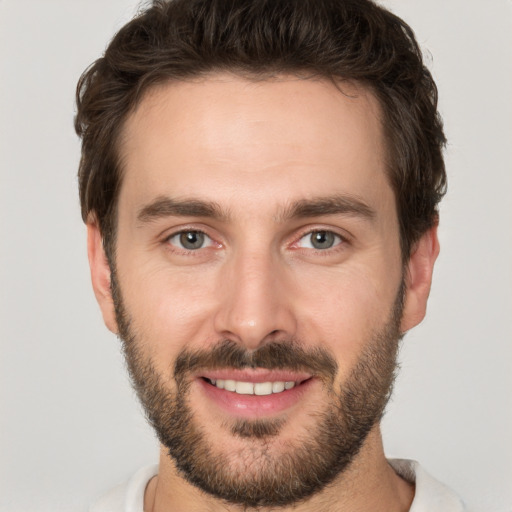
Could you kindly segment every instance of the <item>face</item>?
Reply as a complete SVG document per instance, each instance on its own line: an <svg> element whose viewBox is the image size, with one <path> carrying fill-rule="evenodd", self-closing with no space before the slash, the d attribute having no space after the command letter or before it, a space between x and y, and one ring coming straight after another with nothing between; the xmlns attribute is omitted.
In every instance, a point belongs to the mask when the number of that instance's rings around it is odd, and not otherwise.
<svg viewBox="0 0 512 512"><path fill-rule="evenodd" d="M254 505L280 505L303 499L338 477L358 454L381 415L391 388L398 340L408 308L403 313L403 273L394 196L385 175L386 156L378 103L366 89L343 83L342 92L329 82L286 77L260 82L219 74L201 80L167 84L151 91L126 121L121 147L124 174L119 200L115 271L112 276L115 304L100 298L106 323L122 336L133 381L163 444L167 447L178 470L195 485L225 500Z"/></svg>

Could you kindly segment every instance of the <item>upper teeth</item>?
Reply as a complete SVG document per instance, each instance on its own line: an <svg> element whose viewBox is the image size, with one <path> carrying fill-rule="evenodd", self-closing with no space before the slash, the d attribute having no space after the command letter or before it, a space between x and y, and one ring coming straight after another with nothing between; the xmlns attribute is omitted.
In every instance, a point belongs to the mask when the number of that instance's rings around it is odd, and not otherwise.
<svg viewBox="0 0 512 512"><path fill-rule="evenodd" d="M210 382L218 388L223 389L241 394L253 395L268 395L274 393L279 393L285 390L289 390L295 386L295 382L291 381L280 381L256 383L240 381L219 379L215 380L211 378Z"/></svg>

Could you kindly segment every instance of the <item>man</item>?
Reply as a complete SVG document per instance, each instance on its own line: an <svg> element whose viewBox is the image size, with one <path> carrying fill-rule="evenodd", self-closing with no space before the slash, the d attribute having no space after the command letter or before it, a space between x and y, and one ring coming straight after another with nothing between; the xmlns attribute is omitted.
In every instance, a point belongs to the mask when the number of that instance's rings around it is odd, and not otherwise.
<svg viewBox="0 0 512 512"><path fill-rule="evenodd" d="M82 213L87 226L92 282L107 327L121 337L132 382L161 443L159 468L145 468L127 484L99 500L93 511L296 510L460 511L464 506L454 494L410 461L386 461L379 426L392 387L398 347L403 334L423 320L439 243L437 239L438 206L446 184L442 150L445 140L437 110L437 91L408 25L367 0L179 0L156 3L120 30L101 58L83 74L78 86L76 128L83 141L79 175Z"/></svg>

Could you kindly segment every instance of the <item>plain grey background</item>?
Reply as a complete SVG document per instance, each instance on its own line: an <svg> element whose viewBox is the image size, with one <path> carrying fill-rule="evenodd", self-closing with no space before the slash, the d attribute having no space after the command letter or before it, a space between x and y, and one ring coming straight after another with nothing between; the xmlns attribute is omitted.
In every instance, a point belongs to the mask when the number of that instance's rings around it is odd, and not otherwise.
<svg viewBox="0 0 512 512"><path fill-rule="evenodd" d="M82 70L101 54L113 33L135 13L136 0L0 0L0 511L83 511L96 496L129 476L142 465L157 461L157 443L145 422L126 378L118 341L104 327L89 283L84 227L79 216L76 173L80 147L72 126L75 84ZM426 469L459 492L476 511L512 512L512 204L512 3L508 0L385 0L385 4L411 24L424 50L440 89L440 106L450 143L446 155L450 191L442 206L440 234L442 249L436 269L427 320L405 338L401 355L401 374L383 426L387 455L419 459Z"/></svg>

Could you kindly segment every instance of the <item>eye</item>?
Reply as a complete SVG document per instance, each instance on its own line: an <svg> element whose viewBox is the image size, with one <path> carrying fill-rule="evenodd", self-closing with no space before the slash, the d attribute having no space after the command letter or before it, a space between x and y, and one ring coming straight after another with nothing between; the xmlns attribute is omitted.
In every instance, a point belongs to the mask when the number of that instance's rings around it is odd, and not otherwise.
<svg viewBox="0 0 512 512"><path fill-rule="evenodd" d="M200 231L192 230L187 231L182 231L173 235L168 238L168 242L172 245L181 249L192 251L204 248L212 245L213 243L210 237L209 237L204 233Z"/></svg>
<svg viewBox="0 0 512 512"><path fill-rule="evenodd" d="M336 234L331 231L325 230L318 230L309 233L301 238L298 243L299 247L312 249L319 250L324 250L332 248L338 245L342 242L342 238Z"/></svg>

